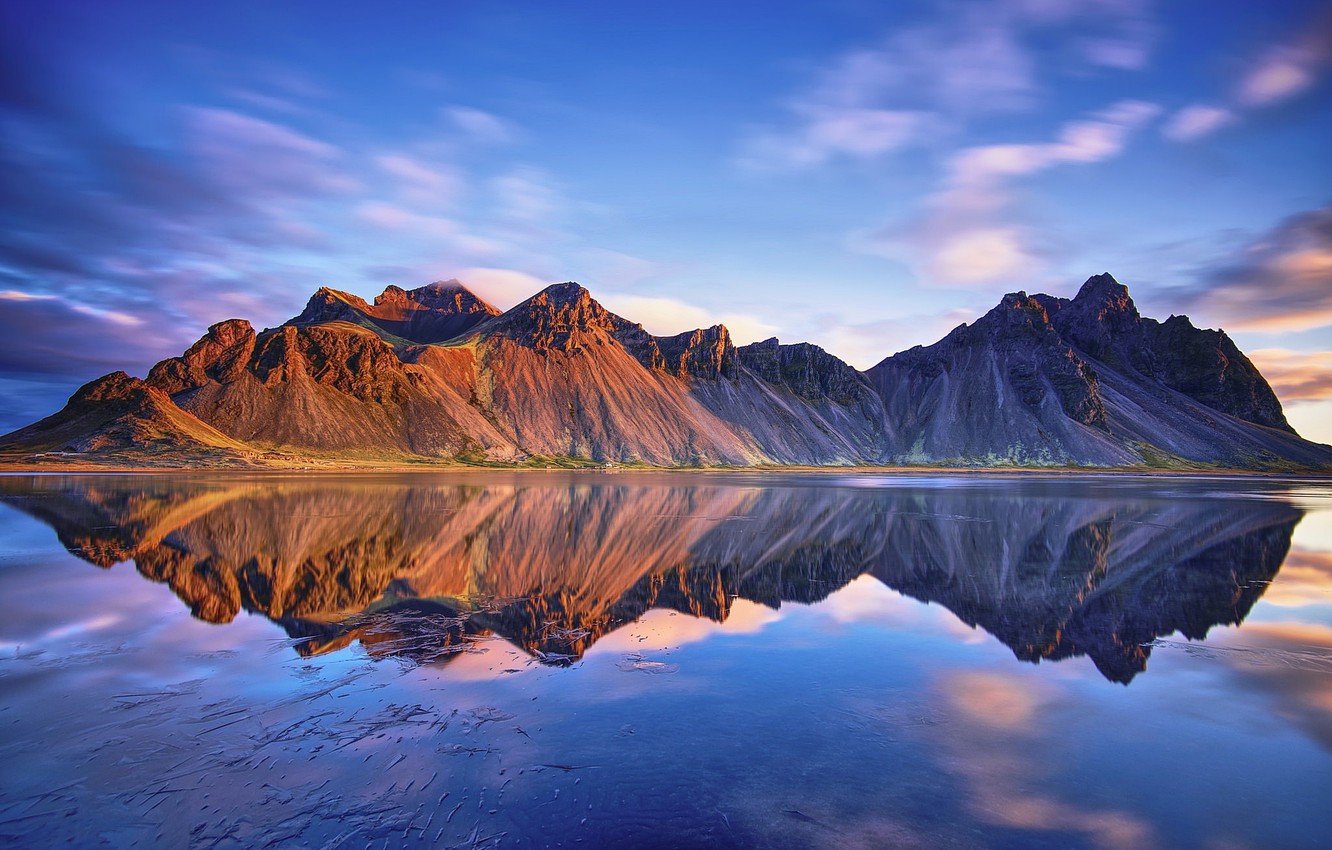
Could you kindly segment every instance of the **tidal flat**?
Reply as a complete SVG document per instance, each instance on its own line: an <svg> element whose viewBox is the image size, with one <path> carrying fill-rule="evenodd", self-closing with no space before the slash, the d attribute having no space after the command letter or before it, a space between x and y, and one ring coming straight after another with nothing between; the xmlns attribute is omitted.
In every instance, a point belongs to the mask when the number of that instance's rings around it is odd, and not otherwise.
<svg viewBox="0 0 1332 850"><path fill-rule="evenodd" d="M494 847L1321 848L1332 825L1332 480L1324 478L822 473L482 472L299 476L273 473L0 475L0 845L19 847Z"/></svg>

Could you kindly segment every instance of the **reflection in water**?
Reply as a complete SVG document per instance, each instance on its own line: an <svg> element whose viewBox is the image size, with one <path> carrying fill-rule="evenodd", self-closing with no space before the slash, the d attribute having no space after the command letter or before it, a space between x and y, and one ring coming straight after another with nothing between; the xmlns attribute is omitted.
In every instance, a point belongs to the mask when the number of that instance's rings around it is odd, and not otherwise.
<svg viewBox="0 0 1332 850"><path fill-rule="evenodd" d="M498 482L169 478L9 478L0 480L0 499L52 526L68 550L101 567L133 559L142 575L168 584L199 618L221 624L245 610L263 613L298 638L301 654L323 653L358 640L370 654L427 662L447 660L481 636L497 634L549 664L569 664L606 633L656 607L723 622L737 597L769 606L820 600L864 574L909 597L945 606L969 625L982 627L1030 662L1087 654L1107 679L1126 683L1145 668L1152 639L1176 632L1195 640L1215 625L1241 622L1281 566L1302 511L1284 501L1155 497L1150 487L1092 490L1049 481L1004 482L1004 486L823 487L764 479L762 488L714 485L702 478L506 478Z"/></svg>

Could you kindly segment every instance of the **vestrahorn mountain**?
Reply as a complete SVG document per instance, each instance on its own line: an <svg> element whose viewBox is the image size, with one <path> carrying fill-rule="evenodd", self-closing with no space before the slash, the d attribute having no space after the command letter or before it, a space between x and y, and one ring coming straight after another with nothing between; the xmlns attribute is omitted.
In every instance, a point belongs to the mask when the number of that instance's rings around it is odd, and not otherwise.
<svg viewBox="0 0 1332 850"><path fill-rule="evenodd" d="M1072 300L1015 292L973 323L961 325L936 344L895 354L862 373L813 344L784 345L773 339L737 348L723 325L662 338L607 310L576 282L553 285L503 313L452 280L409 291L391 286L372 303L326 287L315 293L302 313L280 327L257 332L244 319L222 321L179 357L163 360L142 381L117 371L80 388L61 412L0 438L0 453L13 462L49 452L107 462L183 465L265 464L331 460L531 463L556 458L663 466L915 464L990 466L1332 468L1332 447L1302 440L1285 420L1279 401L1256 368L1223 332L1196 328L1182 315L1160 322L1140 315L1124 286L1106 273L1090 278Z"/></svg>

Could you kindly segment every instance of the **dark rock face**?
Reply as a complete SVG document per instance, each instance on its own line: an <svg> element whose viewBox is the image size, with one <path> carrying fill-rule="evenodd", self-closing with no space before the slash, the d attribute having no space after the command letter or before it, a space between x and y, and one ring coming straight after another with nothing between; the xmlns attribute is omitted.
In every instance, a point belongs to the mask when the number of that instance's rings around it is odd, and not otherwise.
<svg viewBox="0 0 1332 850"><path fill-rule="evenodd" d="M538 351L575 351L586 345L604 344L621 324L629 324L608 311L592 298L589 292L577 283L568 282L553 285L498 317L480 326L475 331L480 335L500 333Z"/></svg>
<svg viewBox="0 0 1332 850"><path fill-rule="evenodd" d="M741 363L754 374L770 384L783 384L798 396L812 402L827 400L842 405L864 405L872 391L862 374L818 346L807 343L781 345L775 337L737 349Z"/></svg>
<svg viewBox="0 0 1332 850"><path fill-rule="evenodd" d="M1132 458L1106 434L1106 411L1096 370L1061 337L1041 300L1020 292L1006 295L999 305L971 325L961 325L933 346L915 348L889 358L865 373L882 398L890 421L897 425L900 437L893 455L904 461L964 462L975 458L981 462L1125 464Z"/></svg>
<svg viewBox="0 0 1332 850"><path fill-rule="evenodd" d="M739 376L739 362L735 347L732 343L727 329L720 324L709 328L690 331L671 337L655 337L667 371L681 378L693 377L708 380L716 380L720 378L734 379Z"/></svg>
<svg viewBox="0 0 1332 850"><path fill-rule="evenodd" d="M1223 331L1196 329L1185 316L1172 316L1164 323L1141 317L1126 288L1107 273L1090 278L1071 302L1063 302L1052 320L1062 335L1081 352L1116 369L1156 381L1211 408L1249 422L1294 433L1285 418L1280 403L1266 381Z"/></svg>
<svg viewBox="0 0 1332 850"><path fill-rule="evenodd" d="M1152 322L1146 328L1146 338L1154 356L1155 374L1164 384L1212 408L1240 419L1295 434L1285 417L1280 402L1258 370L1223 331L1196 329L1186 316L1172 316L1162 324Z"/></svg>
<svg viewBox="0 0 1332 850"><path fill-rule="evenodd" d="M1324 467L1332 463L1332 450L1297 439L1269 385L1223 332L1197 330L1181 316L1162 323L1141 316L1125 287L1108 274L1091 277L1072 300L1015 292L973 324L958 327L940 342L892 356L866 372L900 437L888 452L897 459L914 462L1130 465L1197 464L1246 467L1291 464Z"/></svg>
<svg viewBox="0 0 1332 850"><path fill-rule="evenodd" d="M720 325L667 337L658 337L647 333L642 327L606 310L580 285L572 282L553 285L477 330L479 334L501 333L538 351L576 351L587 345L603 345L612 340L617 342L647 369L663 371L680 378L696 377L711 380L736 377L739 371L735 348L725 327Z"/></svg>
<svg viewBox="0 0 1332 850"><path fill-rule="evenodd" d="M371 305L356 296L324 287L317 291L301 314L286 323L297 327L340 322L346 322L366 327L395 341L419 344L439 343L464 335L483 321L499 314L498 310L476 296L456 281L443 281L410 290L390 285Z"/></svg>

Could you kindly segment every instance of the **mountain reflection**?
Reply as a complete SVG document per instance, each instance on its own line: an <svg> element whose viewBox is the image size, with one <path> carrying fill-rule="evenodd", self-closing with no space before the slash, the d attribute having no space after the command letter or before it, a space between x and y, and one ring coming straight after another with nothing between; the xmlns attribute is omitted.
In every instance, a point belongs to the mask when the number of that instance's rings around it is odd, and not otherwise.
<svg viewBox="0 0 1332 850"><path fill-rule="evenodd" d="M1281 566L1301 511L1284 501L1208 498L1205 492L1164 497L1142 490L1018 481L864 488L812 482L758 486L586 474L560 478L471 483L411 478L351 480L109 478L7 478L0 481L0 499L50 525L71 552L103 568L132 558L143 576L169 585L199 619L222 624L244 610L264 614L298 639L302 654L321 653L359 641L369 654L444 662L482 636L499 635L549 664L571 664L604 634L656 607L724 622L736 597L777 608L784 602L816 603L865 573L909 597L943 606L1004 642L1022 660L1088 655L1108 679L1126 683L1145 668L1151 640L1177 631L1195 640L1215 625L1241 622Z"/></svg>

